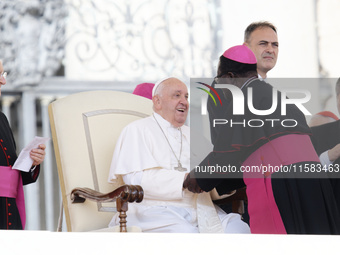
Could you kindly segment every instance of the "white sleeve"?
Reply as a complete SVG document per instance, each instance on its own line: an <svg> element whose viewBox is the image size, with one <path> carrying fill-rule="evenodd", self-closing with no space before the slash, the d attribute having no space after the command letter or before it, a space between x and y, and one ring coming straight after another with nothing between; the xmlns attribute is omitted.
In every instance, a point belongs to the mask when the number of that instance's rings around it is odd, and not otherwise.
<svg viewBox="0 0 340 255"><path fill-rule="evenodd" d="M185 176L185 173L172 170L162 169L150 169L140 172L136 172L128 174L122 176L124 181L124 183L132 185L141 185L144 191L144 197L148 199L167 200L174 200L183 198L183 184Z"/></svg>
<svg viewBox="0 0 340 255"><path fill-rule="evenodd" d="M328 150L324 152L319 156L320 161L323 166L327 166L327 167L335 161L331 161L329 158L328 154Z"/></svg>
<svg viewBox="0 0 340 255"><path fill-rule="evenodd" d="M183 196L183 184L185 176L185 173L172 170L162 169L151 169L149 170L145 170L141 172L136 172L128 174L122 176L125 183L131 185L139 185L143 187L144 193L144 197L148 199L171 200L181 199Z"/></svg>
<svg viewBox="0 0 340 255"><path fill-rule="evenodd" d="M183 198L183 184L186 173L173 170L161 169L150 169L142 171L141 181L141 185L144 191L144 197L148 199L165 200L175 200Z"/></svg>
<svg viewBox="0 0 340 255"><path fill-rule="evenodd" d="M134 173L127 174L122 176L124 183L130 185L141 185L141 181L143 174L143 172L132 172Z"/></svg>

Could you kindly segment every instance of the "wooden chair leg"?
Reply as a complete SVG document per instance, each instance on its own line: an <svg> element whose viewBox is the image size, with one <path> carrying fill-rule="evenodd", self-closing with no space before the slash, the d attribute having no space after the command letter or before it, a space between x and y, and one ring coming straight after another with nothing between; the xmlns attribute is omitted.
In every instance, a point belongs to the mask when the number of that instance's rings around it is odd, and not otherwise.
<svg viewBox="0 0 340 255"><path fill-rule="evenodd" d="M128 202L121 199L122 198L117 198L116 203L118 213L119 211L120 225L120 232L127 232L127 224L126 226L127 221L126 219L127 215L126 213L128 209Z"/></svg>

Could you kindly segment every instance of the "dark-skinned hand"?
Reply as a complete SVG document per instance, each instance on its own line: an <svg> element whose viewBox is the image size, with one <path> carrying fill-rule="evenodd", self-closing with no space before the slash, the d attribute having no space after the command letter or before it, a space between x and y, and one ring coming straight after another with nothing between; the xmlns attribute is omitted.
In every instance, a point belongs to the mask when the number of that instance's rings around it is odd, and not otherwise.
<svg viewBox="0 0 340 255"><path fill-rule="evenodd" d="M192 177L193 175L193 173L188 173L190 174L187 174L185 179L183 183L183 187L184 189L188 189L190 192L197 193L202 193L203 191L199 186L196 180L196 178Z"/></svg>

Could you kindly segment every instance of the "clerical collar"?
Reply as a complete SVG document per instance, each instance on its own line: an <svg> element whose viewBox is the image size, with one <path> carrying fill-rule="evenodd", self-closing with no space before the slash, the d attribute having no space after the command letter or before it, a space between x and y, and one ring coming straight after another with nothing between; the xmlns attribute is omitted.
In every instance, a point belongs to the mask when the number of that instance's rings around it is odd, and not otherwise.
<svg viewBox="0 0 340 255"><path fill-rule="evenodd" d="M263 77L259 74L258 73L258 77L260 81L265 81L266 83L267 77L265 78L261 78Z"/></svg>
<svg viewBox="0 0 340 255"><path fill-rule="evenodd" d="M257 80L258 80L258 77L256 76L254 76L250 78L242 85L241 89L242 89L250 84L252 81Z"/></svg>
<svg viewBox="0 0 340 255"><path fill-rule="evenodd" d="M153 115L154 113L155 118L157 118L157 120L162 127L168 128L170 127L175 129L178 130L181 128L175 127L170 123L170 122L165 119L160 115L158 113L154 112Z"/></svg>

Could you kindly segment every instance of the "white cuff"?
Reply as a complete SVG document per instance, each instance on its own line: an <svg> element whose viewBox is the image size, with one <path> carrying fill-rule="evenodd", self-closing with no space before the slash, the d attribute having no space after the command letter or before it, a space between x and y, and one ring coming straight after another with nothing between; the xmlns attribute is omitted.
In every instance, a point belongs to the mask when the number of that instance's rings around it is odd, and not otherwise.
<svg viewBox="0 0 340 255"><path fill-rule="evenodd" d="M328 154L328 150L324 152L319 156L320 161L323 166L327 166L327 167L335 161L331 161L329 158Z"/></svg>

